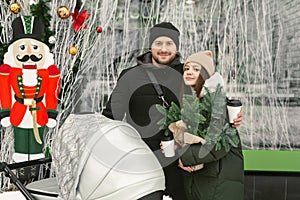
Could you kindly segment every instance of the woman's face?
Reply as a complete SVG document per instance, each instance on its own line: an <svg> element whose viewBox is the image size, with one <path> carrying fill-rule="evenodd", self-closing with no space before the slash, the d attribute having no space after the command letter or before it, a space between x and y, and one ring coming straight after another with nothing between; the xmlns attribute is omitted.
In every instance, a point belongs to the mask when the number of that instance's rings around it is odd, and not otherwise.
<svg viewBox="0 0 300 200"><path fill-rule="evenodd" d="M201 65L196 63L190 62L184 66L184 71L183 76L185 84L188 85L192 86L192 87L196 85L199 75L200 75Z"/></svg>

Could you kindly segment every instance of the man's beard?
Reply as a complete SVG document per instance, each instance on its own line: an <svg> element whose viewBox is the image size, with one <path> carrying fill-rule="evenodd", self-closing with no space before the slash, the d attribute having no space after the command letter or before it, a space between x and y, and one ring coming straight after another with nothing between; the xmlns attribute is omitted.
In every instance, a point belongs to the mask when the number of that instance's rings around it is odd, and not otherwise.
<svg viewBox="0 0 300 200"><path fill-rule="evenodd" d="M176 57L170 58L167 62L163 62L159 61L158 57L152 55L152 57L155 61L157 64L162 65L169 65L175 58ZM168 55L171 55L169 52Z"/></svg>

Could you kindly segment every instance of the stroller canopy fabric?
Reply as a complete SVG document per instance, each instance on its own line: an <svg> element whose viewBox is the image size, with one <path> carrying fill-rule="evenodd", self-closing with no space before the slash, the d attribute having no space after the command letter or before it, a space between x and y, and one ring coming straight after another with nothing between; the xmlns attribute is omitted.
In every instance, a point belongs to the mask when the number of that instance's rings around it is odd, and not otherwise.
<svg viewBox="0 0 300 200"><path fill-rule="evenodd" d="M57 179L61 192L60 196L64 199L97 199L101 200L112 199L137 199L158 190L164 190L165 184L162 168L154 155L150 149L143 141L135 129L127 123L109 119L100 114L71 114L66 120L54 138L52 148L53 164L57 175Z"/></svg>

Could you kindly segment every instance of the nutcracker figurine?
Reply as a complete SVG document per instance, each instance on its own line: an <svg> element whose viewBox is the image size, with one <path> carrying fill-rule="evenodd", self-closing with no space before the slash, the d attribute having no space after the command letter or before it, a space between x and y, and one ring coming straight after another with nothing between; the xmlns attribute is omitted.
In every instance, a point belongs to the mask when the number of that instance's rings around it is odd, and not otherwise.
<svg viewBox="0 0 300 200"><path fill-rule="evenodd" d="M57 113L56 109L58 101L58 96L60 81L60 72L58 68L54 63L53 55L46 44L42 42L42 36L44 28L43 24L36 18L32 16L22 16L15 19L12 24L13 32L13 40L4 56L3 64L0 67L0 92L1 108L0 112L1 124L4 128L12 125L14 130L14 149L13 160L17 162L30 160L44 157L43 150L43 137L45 125L51 128L56 127L56 119Z"/></svg>

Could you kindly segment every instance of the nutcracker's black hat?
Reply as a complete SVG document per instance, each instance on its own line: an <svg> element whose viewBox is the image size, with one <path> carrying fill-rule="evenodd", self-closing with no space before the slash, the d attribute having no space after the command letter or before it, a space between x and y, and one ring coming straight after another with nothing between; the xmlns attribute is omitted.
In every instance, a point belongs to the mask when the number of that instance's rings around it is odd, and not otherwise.
<svg viewBox="0 0 300 200"><path fill-rule="evenodd" d="M21 16L17 18L12 22L13 34L13 42L14 42L20 39L26 38L30 38L42 41L42 38L44 30L44 26L42 22L37 18L33 16Z"/></svg>

